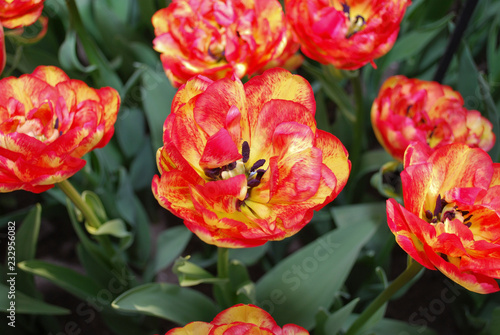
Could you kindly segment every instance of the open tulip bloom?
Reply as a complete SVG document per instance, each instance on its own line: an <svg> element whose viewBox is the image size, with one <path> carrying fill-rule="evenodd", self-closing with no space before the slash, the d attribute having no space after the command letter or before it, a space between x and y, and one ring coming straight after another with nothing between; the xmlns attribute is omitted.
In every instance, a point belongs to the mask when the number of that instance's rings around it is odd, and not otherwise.
<svg viewBox="0 0 500 335"><path fill-rule="evenodd" d="M156 37L154 41L154 49L161 53L161 60L167 76L173 85L178 87L194 75L201 74L214 80L229 76L234 73L240 78L246 75L251 75L261 70L270 60L277 59L279 63L287 62L281 58L284 49L290 58L298 48L293 41L287 41L287 26L284 13L280 4L277 0L251 0L247 1L237 0L225 2L212 0L193 1L189 0L174 0L169 6L156 12L152 19ZM297 63L297 59L291 62Z"/></svg>
<svg viewBox="0 0 500 335"><path fill-rule="evenodd" d="M244 85L235 77L214 81L202 76L194 77L179 89L173 100L171 111L164 125L164 146L157 151L157 162L161 177L155 175L152 185L153 193L161 205L183 219L187 227L204 241L222 247L238 248L259 246L270 240L280 240L296 233L311 220L314 210L318 210L334 199L346 184L350 169L347 151L339 140L333 135L316 128L314 96L309 83L301 77L282 69L273 69L253 78Z"/></svg>
<svg viewBox="0 0 500 335"><path fill-rule="evenodd" d="M385 80L372 106L371 119L375 135L384 148L397 160L403 161L404 152L411 142L416 141L435 149L454 142L464 143L472 147L478 147L488 151L494 146L495 136L492 131L492 125L490 121L481 116L480 112L463 108L464 102L462 96L448 86L431 81L425 81L417 79L411 79L398 75Z"/></svg>
<svg viewBox="0 0 500 335"><path fill-rule="evenodd" d="M374 65L373 60L385 55L393 46L399 32L401 22L407 7L411 2L407 0L347 0L343 1L337 0L285 0L287 16L301 44L301 50L307 56L323 64L331 64L339 69L354 70L359 68L370 62Z"/></svg>
<svg viewBox="0 0 500 335"><path fill-rule="evenodd" d="M86 164L81 157L95 148L100 148L107 144L114 132L114 127L121 99L115 89L108 87L93 89L80 80L71 80L60 68L49 66L40 66L31 74L25 74L18 78L10 77L0 80L0 153L0 192L7 192L22 189L37 193L42 192L73 175Z"/></svg>
<svg viewBox="0 0 500 335"><path fill-rule="evenodd" d="M406 151L404 162L405 168L401 175L403 187L404 208L393 199L387 200L387 212L389 227L396 236L397 243L415 260L429 269L437 269L457 283L474 292L481 293L497 292L500 288L494 278L500 278L500 163L494 163L486 152L478 148L472 148L463 144L452 144L433 151L421 143L413 143Z"/></svg>

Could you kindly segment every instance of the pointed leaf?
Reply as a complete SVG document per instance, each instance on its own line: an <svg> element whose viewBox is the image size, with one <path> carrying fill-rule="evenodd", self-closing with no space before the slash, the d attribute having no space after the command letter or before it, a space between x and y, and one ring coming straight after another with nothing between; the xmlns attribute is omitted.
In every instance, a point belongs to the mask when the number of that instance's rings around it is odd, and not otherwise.
<svg viewBox="0 0 500 335"><path fill-rule="evenodd" d="M9 313L9 307L11 310L10 301L15 302L14 309L15 307L15 313L24 314L32 314L55 315L64 315L71 314L71 311L65 308L49 304L41 300L36 299L24 294L18 290L14 290L15 299L4 299L3 297L7 298L11 291L9 291L10 287L3 285L5 284L0 284L0 295L3 299L0 299L0 311Z"/></svg>
<svg viewBox="0 0 500 335"><path fill-rule="evenodd" d="M257 283L257 303L271 314L279 324L293 323L310 330L314 325L314 316L320 308L328 309L338 291L342 286L356 260L360 249L372 235L384 217L379 212L380 203L378 207L368 206L369 209L379 209L373 212L362 205L339 207L335 208L334 215L339 211L344 215L348 213L354 214L347 218L342 227L326 234L285 259L264 275ZM355 215L360 212L366 215Z"/></svg>
<svg viewBox="0 0 500 335"><path fill-rule="evenodd" d="M121 311L126 311L149 315L167 319L180 325L184 325L193 321L201 321L210 322L215 316L218 311L215 306L215 303L202 293L194 290L166 283L153 283L139 286L132 289L122 294L112 302L112 307Z"/></svg>

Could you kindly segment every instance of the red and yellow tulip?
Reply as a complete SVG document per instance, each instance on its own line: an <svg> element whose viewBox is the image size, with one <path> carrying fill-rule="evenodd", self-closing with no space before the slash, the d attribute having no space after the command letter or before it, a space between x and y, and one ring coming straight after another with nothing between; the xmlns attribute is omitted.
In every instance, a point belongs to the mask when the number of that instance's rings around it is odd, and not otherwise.
<svg viewBox="0 0 500 335"><path fill-rule="evenodd" d="M258 307L253 305L238 304L223 311L216 316L213 321L209 323L203 322L193 322L181 328L176 328L169 331L164 335L206 335L227 334L250 335L258 334L263 335L309 335L308 331L301 327L293 324L287 324L282 328L278 326L270 314Z"/></svg>
<svg viewBox="0 0 500 335"><path fill-rule="evenodd" d="M44 3L45 0L0 0L0 23L5 27L12 29L30 25L37 21L42 12Z"/></svg>
<svg viewBox="0 0 500 335"><path fill-rule="evenodd" d="M190 0L175 0L166 8L162 9L155 13L152 19L156 37L153 42L155 50L161 53L161 59L167 76L173 85L178 87L194 75L201 74L213 80L230 76L234 73L239 78L256 73L264 67L268 62L281 56L287 44L287 29L285 17L280 4L278 0L237 0L229 1L207 0L196 1Z"/></svg>
<svg viewBox="0 0 500 335"><path fill-rule="evenodd" d="M499 287L494 278L500 279L500 163L494 163L486 152L478 148L471 148L465 144L455 143L432 151L423 143L413 143L407 149L404 160L405 169L401 174L403 188L404 208L393 199L387 200L387 214L389 227L396 237L397 243L414 259L425 267L433 270L437 269L457 283L474 292L481 293L489 293L499 291Z"/></svg>
<svg viewBox="0 0 500 335"><path fill-rule="evenodd" d="M254 77L244 85L235 77L214 81L202 76L195 76L179 89L173 100L171 111L164 125L164 146L157 151L157 162L161 177L155 175L152 185L153 193L161 205L183 219L187 227L205 242L219 246L233 248L259 246L270 240L280 240L296 233L311 220L313 213L334 199L343 188L351 170L346 149L336 137L316 128L314 95L308 81L283 69L276 68Z"/></svg>
<svg viewBox="0 0 500 335"><path fill-rule="evenodd" d="M493 147L495 140L495 136L492 132L492 124L477 111L466 109L461 95L447 86L436 82L411 79L398 75L386 80L372 106L371 117L373 128L377 138L384 148L397 160L403 161L405 149L411 142L415 141L425 144L434 149L455 142L464 143L473 147L478 147L487 151Z"/></svg>
<svg viewBox="0 0 500 335"><path fill-rule="evenodd" d="M294 0L285 0L287 17L291 23L300 42L302 52L307 56L323 64L331 64L339 69L353 70L361 67L384 55L392 48L400 29L400 24L410 0Z"/></svg>
<svg viewBox="0 0 500 335"><path fill-rule="evenodd" d="M25 74L18 78L10 77L0 80L0 153L0 192L7 192L22 189L37 193L42 192L52 187L56 183L66 179L74 174L84 166L85 162L81 157L93 149L102 147L107 144L113 133L120 101L117 91L109 87L94 89L87 86L84 82L70 79L60 68L48 66L40 66L31 74Z"/></svg>

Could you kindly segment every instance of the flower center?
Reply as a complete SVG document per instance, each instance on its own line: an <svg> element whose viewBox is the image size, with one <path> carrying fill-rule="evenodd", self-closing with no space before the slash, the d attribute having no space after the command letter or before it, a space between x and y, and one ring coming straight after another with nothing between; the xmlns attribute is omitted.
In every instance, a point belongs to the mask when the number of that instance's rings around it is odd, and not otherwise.
<svg viewBox="0 0 500 335"><path fill-rule="evenodd" d="M342 3L342 6L344 14L349 20L349 26L345 36L348 39L358 32L362 30L366 24L366 20L365 19L362 15L358 15L351 17L351 15L350 6L345 3Z"/></svg>
<svg viewBox="0 0 500 335"><path fill-rule="evenodd" d="M242 159L236 161L224 166L216 168L204 170L206 176L212 180L226 180L241 174L245 174L247 178L247 191L244 200L238 200L237 206L238 210L250 196L252 189L260 184L262 178L267 169L260 169L265 164L266 160L262 159L257 160L249 169L244 165L248 162L250 155L250 148L248 142L244 141L242 145Z"/></svg>
<svg viewBox="0 0 500 335"><path fill-rule="evenodd" d="M427 210L425 212L425 216L429 223L434 224L441 222L446 222L446 220L452 221L450 220L458 219L463 222L466 226L470 228L472 215L466 216L470 212L458 209L458 206L452 203L448 203L438 195L434 212Z"/></svg>
<svg viewBox="0 0 500 335"><path fill-rule="evenodd" d="M3 120L0 120L0 131L7 134L10 133L21 133L27 135L45 143L50 143L57 139L62 133L59 129L59 119L54 114L51 108L50 104L46 103L35 109L27 115L23 115L24 113L15 112L11 113L11 116Z"/></svg>

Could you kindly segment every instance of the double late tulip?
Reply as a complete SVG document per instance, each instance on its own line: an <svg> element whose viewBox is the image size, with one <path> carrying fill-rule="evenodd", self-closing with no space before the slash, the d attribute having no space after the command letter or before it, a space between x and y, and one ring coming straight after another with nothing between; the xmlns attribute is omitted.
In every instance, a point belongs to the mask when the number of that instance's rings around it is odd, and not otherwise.
<svg viewBox="0 0 500 335"><path fill-rule="evenodd" d="M157 162L161 177L155 176L152 185L153 193L161 205L183 219L187 227L204 241L218 246L235 248L259 246L270 240L280 240L296 233L311 220L313 213L334 199L343 188L350 172L350 165L345 148L335 136L316 128L314 95L309 83L301 77L282 69L272 69L259 76L255 76L244 85L235 77L214 81L202 76L194 77L179 89L173 100L171 111L164 125L164 146L157 151Z"/></svg>
<svg viewBox="0 0 500 335"><path fill-rule="evenodd" d="M432 152L428 147L420 143L414 143L408 147L404 160L405 169L401 174L405 207L400 205L393 199L387 200L387 212L389 227L396 236L397 243L414 259L429 269L437 269L457 283L470 290L479 293L489 293L498 291L499 287L494 278L500 279L500 164L494 163L486 152L478 148L471 148L464 144L455 143L438 149Z"/></svg>
<svg viewBox="0 0 500 335"><path fill-rule="evenodd" d="M238 304L223 311L216 316L213 321L209 323L203 322L192 322L182 328L176 328L169 331L165 335L213 335L217 334L260 335L309 335L308 331L301 327L293 324L287 324L282 328L278 326L270 314L258 307L253 305Z"/></svg>
<svg viewBox="0 0 500 335"><path fill-rule="evenodd" d="M460 94L449 87L436 82L411 79L398 75L386 80L372 106L371 119L374 131L380 143L396 160L403 161L405 149L413 141L419 142L435 149L454 142L464 143L473 147L478 147L487 151L493 147L495 140L495 136L492 132L492 124L477 111L473 110L468 110L463 106L464 102Z"/></svg>
<svg viewBox="0 0 500 335"><path fill-rule="evenodd" d="M352 70L357 69L374 60L386 54L392 47L397 37L400 28L400 24L410 0L347 0L343 1L335 0L285 0L287 16L301 44L301 50L307 56L323 64L331 64L340 69Z"/></svg>
<svg viewBox="0 0 500 335"><path fill-rule="evenodd" d="M74 174L84 166L85 162L81 157L92 149L103 147L113 135L120 99L116 90L107 87L96 90L87 86L84 82L70 79L60 68L48 66L40 66L31 74L25 74L18 78L10 77L0 80L0 153L0 192L7 192L22 189L37 193L42 192L52 187L56 183L66 179Z"/></svg>
<svg viewBox="0 0 500 335"><path fill-rule="evenodd" d="M233 74L240 78L246 75L251 75L263 69L269 61L280 58L287 45L297 50L295 42L287 40L287 26L284 14L278 0L234 0L230 1L208 0L195 1L191 0L173 0L168 7L160 10L154 14L152 21L155 31L154 49L161 53L161 59L167 76L173 85L178 87L194 75L201 74L214 80L229 76Z"/></svg>

